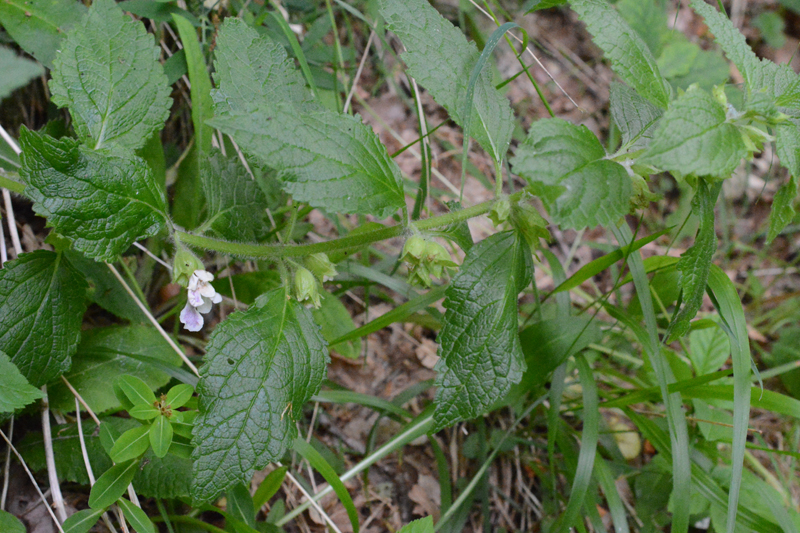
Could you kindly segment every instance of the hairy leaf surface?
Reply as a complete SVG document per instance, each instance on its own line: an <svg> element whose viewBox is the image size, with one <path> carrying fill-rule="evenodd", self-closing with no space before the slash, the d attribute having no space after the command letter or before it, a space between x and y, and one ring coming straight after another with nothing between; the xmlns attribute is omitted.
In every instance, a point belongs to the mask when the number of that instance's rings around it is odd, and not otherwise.
<svg viewBox="0 0 800 533"><path fill-rule="evenodd" d="M736 126L727 122L726 107L707 92L694 85L671 104L660 121L652 142L639 162L653 165L663 170L685 174L709 175L720 177L728 177L748 153L742 135Z"/></svg>
<svg viewBox="0 0 800 533"><path fill-rule="evenodd" d="M786 184L782 185L775 195L770 213L767 243L771 243L793 219L795 215L795 210L793 205L798 193L797 179L800 174L800 119L792 119L776 126L776 151L782 165L789 169L790 179Z"/></svg>
<svg viewBox="0 0 800 533"><path fill-rule="evenodd" d="M235 240L255 241L263 238L268 231L265 221L267 205L267 199L259 186L237 159L223 157L219 152L215 153L201 164L201 177L203 190L207 203L208 217L202 227L224 238Z"/></svg>
<svg viewBox="0 0 800 533"><path fill-rule="evenodd" d="M671 89L660 73L655 59L648 46L611 5L606 0L571 0L571 5L594 38L593 42L602 49L606 57L610 60L612 69L629 85L641 95L662 108L666 108L671 94Z"/></svg>
<svg viewBox="0 0 800 533"><path fill-rule="evenodd" d="M434 369L438 372L434 417L437 431L458 421L471 419L485 412L508 393L512 385L519 382L526 367L519 340L517 314L517 296L529 284L532 270L530 250L524 238L513 232L503 232L491 236L472 247L447 290L444 305L447 309L438 339L441 358Z"/></svg>
<svg viewBox="0 0 800 533"><path fill-rule="evenodd" d="M142 146L153 131L160 129L167 117L171 103L166 76L158 60L161 51L155 44L153 36L147 33L142 23L129 19L113 0L96 0L80 24L68 33L55 62L50 85L53 101L60 106L69 107L75 129L81 139L96 149L107 146L117 146L134 150Z"/></svg>
<svg viewBox="0 0 800 533"><path fill-rule="evenodd" d="M5 264L0 272L0 307L3 311L0 315L0 350L9 355L22 374L33 386L38 387L58 377L69 368L80 337L80 328L86 307L85 296L87 286L82 276L60 253L41 250L26 254Z"/></svg>
<svg viewBox="0 0 800 533"><path fill-rule="evenodd" d="M687 333L690 327L690 322L696 315L702 304L712 260L713 255L717 247L717 240L714 224L715 220L714 207L723 182L709 183L702 179L698 179L696 194L692 202L692 208L700 222L694 244L681 257L676 266L677 270L681 273L681 282L683 306L673 318L668 329L667 342L671 342Z"/></svg>
<svg viewBox="0 0 800 533"><path fill-rule="evenodd" d="M610 89L610 111L614 122L621 131L623 146L629 145L628 150L630 152L645 148L652 140L658 120L663 114L662 110L640 96L632 88L617 82L613 82Z"/></svg>
<svg viewBox="0 0 800 533"><path fill-rule="evenodd" d="M291 67L284 49L235 18L228 18L221 27L217 41L216 80L219 88L213 94L217 115L209 124L232 136L243 149L277 171L284 188L298 200L335 212L372 214L384 218L404 206L404 196L399 169L371 128L361 122L360 118L336 113L312 102L299 74Z"/></svg>
<svg viewBox="0 0 800 533"><path fill-rule="evenodd" d="M249 481L254 471L280 458L291 444L297 433L295 422L302 412L302 405L319 390L329 358L325 343L308 310L293 299L287 299L285 291L281 288L262 295L247 311L234 313L213 331L207 347L206 362L201 368L201 379L197 387L200 413L195 423L194 436L194 480L191 494L195 501L205 502L237 483Z"/></svg>
<svg viewBox="0 0 800 533"><path fill-rule="evenodd" d="M74 0L5 0L0 3L0 23L8 33L21 48L32 55L41 63L51 69L65 32L80 21L82 16L86 13L86 8L81 2Z"/></svg>
<svg viewBox="0 0 800 533"><path fill-rule="evenodd" d="M113 153L92 151L81 146L77 141L67 138L60 140L23 129L19 140L23 150L21 174L26 182L26 194L33 200L36 213L47 218L60 234L73 240L73 247L93 259L112 262L136 240L156 234L165 222L165 199L147 164L136 156L123 156Z"/></svg>
<svg viewBox="0 0 800 533"><path fill-rule="evenodd" d="M605 159L606 153L596 136L584 126L577 126L561 119L543 119L533 124L525 141L518 149L512 161L513 170L531 183L534 194L540 196L554 221L565 227L572 228L610 224L628 212L632 190L630 177L624 167L615 162Z"/></svg>
<svg viewBox="0 0 800 533"><path fill-rule="evenodd" d="M43 397L41 391L30 384L11 361L8 355L4 352L0 350L0 413L10 413L27 405Z"/></svg>
<svg viewBox="0 0 800 533"><path fill-rule="evenodd" d="M455 122L464 127L467 113L466 100L470 75L480 55L479 49L472 43L468 42L461 31L444 18L425 0L380 0L379 5L388 27L398 36L406 50L401 56L408 68L409 74L431 93L435 100L446 109ZM470 126L470 135L497 161L501 161L506 154L513 129L513 113L507 99L496 90L492 82L490 69L481 72L474 89L472 122Z"/></svg>

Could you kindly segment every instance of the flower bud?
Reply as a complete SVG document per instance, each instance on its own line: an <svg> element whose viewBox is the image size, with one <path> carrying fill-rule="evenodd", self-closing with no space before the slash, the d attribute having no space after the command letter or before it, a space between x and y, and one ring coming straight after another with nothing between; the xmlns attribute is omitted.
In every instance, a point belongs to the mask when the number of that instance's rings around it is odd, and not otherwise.
<svg viewBox="0 0 800 533"><path fill-rule="evenodd" d="M317 281L313 273L304 267L299 267L295 273L295 291L296 297L299 302L310 300L313 304L315 308L319 308L321 304L318 290Z"/></svg>
<svg viewBox="0 0 800 533"><path fill-rule="evenodd" d="M415 235L406 240L401 257L401 259L413 264L418 262L424 255L427 241L419 235Z"/></svg>
<svg viewBox="0 0 800 533"><path fill-rule="evenodd" d="M309 256L305 259L305 265L322 283L333 280L338 274L334 264L329 259L325 253L316 253Z"/></svg>
<svg viewBox="0 0 800 533"><path fill-rule="evenodd" d="M178 249L175 255L173 265L173 281L184 287L188 286L190 278L195 271L206 269L201 261L193 252L178 243Z"/></svg>

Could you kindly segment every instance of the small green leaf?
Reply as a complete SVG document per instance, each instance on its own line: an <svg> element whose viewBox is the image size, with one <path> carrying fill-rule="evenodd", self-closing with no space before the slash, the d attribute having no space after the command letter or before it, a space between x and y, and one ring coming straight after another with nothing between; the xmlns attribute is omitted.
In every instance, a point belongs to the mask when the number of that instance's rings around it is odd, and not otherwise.
<svg viewBox="0 0 800 533"><path fill-rule="evenodd" d="M112 467L101 476L92 487L89 499L89 506L94 509L105 509L117 501L124 493L131 482L138 469L139 460L130 460L132 461L118 464Z"/></svg>
<svg viewBox="0 0 800 533"><path fill-rule="evenodd" d="M379 6L388 28L398 36L406 51L400 55L408 67L409 74L431 93L436 102L443 106L456 123L464 128L468 109L465 105L470 75L480 55L476 45L468 42L461 31L444 18L425 0L380 0ZM491 69L483 69L475 85L470 133L495 161L501 161L505 156L510 141L514 123L512 110L507 99L496 90L492 82Z"/></svg>
<svg viewBox="0 0 800 533"><path fill-rule="evenodd" d="M301 415L303 404L319 390L329 359L325 343L309 311L293 299L287 299L285 291L281 288L261 296L247 311L234 313L217 327L211 335L197 390L199 397L199 413L194 430L194 480L191 494L195 501L208 501L234 484L248 481L254 471L281 457L296 436L295 420ZM231 435L233 439L219 439L218 435ZM232 395L222 391L236 391Z"/></svg>
<svg viewBox="0 0 800 533"><path fill-rule="evenodd" d="M174 386L167 392L166 399L166 404L172 409L176 409L185 405L193 395L194 389L190 385L184 384L181 384Z"/></svg>
<svg viewBox="0 0 800 533"><path fill-rule="evenodd" d="M735 125L727 122L727 108L709 93L694 85L671 104L661 120L647 151L637 162L644 164L649 164L663 170L685 174L706 175L725 178L731 174L748 152L741 133Z"/></svg>
<svg viewBox="0 0 800 533"><path fill-rule="evenodd" d="M531 184L534 193L542 199L554 221L565 227L578 229L591 226L612 224L629 211L632 190L630 177L623 166L606 158L606 153L596 136L584 126L577 126L561 119L544 119L536 122L531 126L528 136L511 161L514 171L527 179Z"/></svg>
<svg viewBox="0 0 800 533"><path fill-rule="evenodd" d="M289 61L283 47L262 36L239 19L232 17L225 20L218 34L215 65L218 88L213 94L217 116L208 123L233 137L242 148L276 170L285 190L296 199L333 212L373 214L383 219L406 205L399 169L373 130L358 118L332 112L313 102L300 76Z"/></svg>
<svg viewBox="0 0 800 533"><path fill-rule="evenodd" d="M195 419L198 413L197 411L183 411L181 412L174 412L170 420L174 433L180 436L190 439L192 438L192 432Z"/></svg>
<svg viewBox="0 0 800 533"><path fill-rule="evenodd" d="M144 406L153 407L156 400L154 393L148 385L138 377L130 375L122 375L116 382L123 392L135 406Z"/></svg>
<svg viewBox="0 0 800 533"><path fill-rule="evenodd" d="M35 387L39 387L58 377L69 368L80 337L80 330L85 308L85 294L87 286L82 276L66 259L62 254L42 250L20 255L16 260L5 263L0 274L0 350L8 354L23 376Z"/></svg>
<svg viewBox="0 0 800 533"><path fill-rule="evenodd" d="M172 19L183 43L183 49L189 77L191 85L190 89L192 106L191 111L196 141L199 148L198 154L202 159L211 150L213 133L213 129L206 125L205 121L213 116L211 94L212 86L201 45L197 37L197 30L187 16L191 17L190 13L172 13Z"/></svg>
<svg viewBox="0 0 800 533"><path fill-rule="evenodd" d="M700 221L694 245L683 253L676 267L681 274L681 282L683 306L674 316L667 331L667 342L671 342L687 333L690 327L690 322L696 315L702 304L709 272L713 255L717 247L717 239L714 225L715 221L714 208L723 182L708 183L702 179L698 179L696 194L692 203L693 211Z"/></svg>
<svg viewBox="0 0 800 533"><path fill-rule="evenodd" d="M24 50L33 56L46 67L51 68L65 32L78 23L86 12L86 7L80 2L73 0L6 0L0 3L0 24L16 43Z"/></svg>
<svg viewBox="0 0 800 533"><path fill-rule="evenodd" d="M149 446L148 433L151 427L147 425L142 425L124 432L115 442L109 453L112 460L117 463L120 463L137 458L144 454L147 450Z"/></svg>
<svg viewBox="0 0 800 533"><path fill-rule="evenodd" d="M224 238L242 241L255 241L262 240L268 232L266 211L268 207L267 198L255 181L237 158L225 158L219 151L215 151L201 163L201 182L207 205L208 218L200 227Z"/></svg>
<svg viewBox="0 0 800 533"><path fill-rule="evenodd" d="M594 38L592 42L602 49L606 57L610 60L612 69L639 94L661 108L666 108L670 98L671 90L659 71L656 61L647 45L636 32L632 30L616 10L606 0L570 0L571 7L578 15Z"/></svg>
<svg viewBox="0 0 800 533"><path fill-rule="evenodd" d="M58 140L23 129L20 135L20 144L23 150L21 174L26 182L26 194L33 200L36 213L47 218L49 223L63 236L72 239L74 248L92 258L103 261L115 261L135 240L154 235L162 228L166 221L164 196L146 163L138 157L92 151L80 146L77 141L67 138Z"/></svg>
<svg viewBox="0 0 800 533"><path fill-rule="evenodd" d="M238 483L227 490L227 512L236 519L244 523L250 527L255 529L255 518L256 510L248 488L243 483Z"/></svg>
<svg viewBox="0 0 800 533"><path fill-rule="evenodd" d="M41 391L28 383L24 376L22 376L18 368L13 364L8 356L5 352L0 351L0 413L11 413L43 397Z"/></svg>
<svg viewBox="0 0 800 533"><path fill-rule="evenodd" d="M44 74L44 70L39 64L19 56L9 48L4 47L0 47L0 72L3 72L3 76L0 80L0 101L8 96L15 90L26 85L33 79Z"/></svg>
<svg viewBox="0 0 800 533"><path fill-rule="evenodd" d="M121 498L116 502L121 508L128 523L134 528L137 533L157 533L155 526L143 510L139 507L135 505L125 498Z"/></svg>
<svg viewBox="0 0 800 533"><path fill-rule="evenodd" d="M663 44L663 40L673 33L668 26L667 14L663 3L659 1L619 0L615 5L618 13L639 36L645 42L655 58L660 56Z"/></svg>
<svg viewBox="0 0 800 533"><path fill-rule="evenodd" d="M324 290L321 295L321 307L317 309L312 309L312 314L315 320L321 327L322 334L326 341L330 342L348 333L356 328L350 313L338 298ZM359 338L329 346L329 350L349 359L358 359L362 349L362 343Z"/></svg>
<svg viewBox="0 0 800 533"><path fill-rule="evenodd" d="M277 492L280 489L289 467L281 466L269 473L261 483L253 496L253 500L255 509L259 509L269 501Z"/></svg>
<svg viewBox="0 0 800 533"><path fill-rule="evenodd" d="M69 107L75 129L80 139L95 149L115 146L134 150L142 146L151 133L161 128L168 115L171 103L169 85L159 62L160 50L141 22L132 20L111 0L96 0L80 24L67 33L54 64L50 86L53 102L62 107Z"/></svg>
<svg viewBox="0 0 800 533"><path fill-rule="evenodd" d="M398 533L434 533L435 529L434 528L433 517L429 516L410 522L401 528Z"/></svg>
<svg viewBox="0 0 800 533"><path fill-rule="evenodd" d="M622 135L622 145L627 147L629 153L644 148L651 142L658 120L663 114L662 110L637 94L634 90L623 84L616 82L612 82L610 90L610 111L614 122L620 130Z"/></svg>
<svg viewBox="0 0 800 533"><path fill-rule="evenodd" d="M128 410L130 416L135 419L144 421L151 420L159 416L161 413L159 409L151 405L146 405L140 404L134 406Z"/></svg>
<svg viewBox="0 0 800 533"><path fill-rule="evenodd" d="M689 344L690 348L688 356L696 370L696 375L700 376L714 372L720 368L727 360L730 354L730 344L728 338L723 330L719 327L710 327L697 330L692 330L689 334Z"/></svg>
<svg viewBox="0 0 800 533"><path fill-rule="evenodd" d="M472 247L447 290L444 305L447 309L438 339L441 357L435 368L437 372L434 419L437 431L460 420L469 420L485 412L508 393L512 385L519 382L526 367L519 340L517 317L517 296L529 283L532 270L531 254L525 239L513 232L503 232L491 236Z"/></svg>
<svg viewBox="0 0 800 533"><path fill-rule="evenodd" d="M84 509L70 516L63 524L64 533L88 533L97 522L104 511L104 509Z"/></svg>
<svg viewBox="0 0 800 533"><path fill-rule="evenodd" d="M797 181L794 176L790 176L789 181L781 186L774 197L769 219L769 228L766 243L770 244L794 218L796 213L793 205L798 193Z"/></svg>
<svg viewBox="0 0 800 533"><path fill-rule="evenodd" d="M529 8L526 14L541 10L559 6L567 3L567 0L532 0ZM427 518L415 521L411 523L423 522L423 520L427 520ZM406 526L400 531L405 532Z"/></svg>
<svg viewBox="0 0 800 533"><path fill-rule="evenodd" d="M13 514L0 510L0 531L7 533L26 533L26 528Z"/></svg>
<svg viewBox="0 0 800 533"><path fill-rule="evenodd" d="M157 457L162 458L168 453L173 437L173 428L166 416L161 415L157 417L150 427L149 438L154 453Z"/></svg>

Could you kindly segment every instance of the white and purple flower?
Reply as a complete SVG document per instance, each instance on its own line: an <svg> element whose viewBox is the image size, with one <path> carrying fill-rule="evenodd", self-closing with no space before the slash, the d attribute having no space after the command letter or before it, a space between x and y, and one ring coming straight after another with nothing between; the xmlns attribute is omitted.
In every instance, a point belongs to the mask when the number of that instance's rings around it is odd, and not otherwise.
<svg viewBox="0 0 800 533"><path fill-rule="evenodd" d="M204 321L202 314L208 313L211 309L213 304L220 303L223 297L216 292L214 288L210 283L214 279L214 275L204 270L195 270L190 276L188 284L188 300L186 305L180 314L180 320L188 331L196 332L203 328Z"/></svg>

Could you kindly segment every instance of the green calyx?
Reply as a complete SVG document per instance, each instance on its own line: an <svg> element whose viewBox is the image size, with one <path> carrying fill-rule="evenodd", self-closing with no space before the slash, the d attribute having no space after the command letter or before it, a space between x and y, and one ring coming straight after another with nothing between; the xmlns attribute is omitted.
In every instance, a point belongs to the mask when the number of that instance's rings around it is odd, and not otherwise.
<svg viewBox="0 0 800 533"><path fill-rule="evenodd" d="M315 308L319 308L321 304L318 286L318 282L313 273L305 267L299 266L295 272L294 280L296 297L299 302L311 301Z"/></svg>
<svg viewBox="0 0 800 533"><path fill-rule="evenodd" d="M449 252L440 244L426 239L419 235L414 235L407 240L400 259L405 261L409 269L409 283L426 287L431 287L431 277L442 278L445 267L454 268L458 265L452 261Z"/></svg>
<svg viewBox="0 0 800 533"><path fill-rule="evenodd" d="M318 280L322 283L333 280L338 274L334 264L333 264L325 253L314 253L307 257L304 262L307 269L311 271Z"/></svg>
<svg viewBox="0 0 800 533"><path fill-rule="evenodd" d="M204 266L201 260L191 251L178 243L178 248L173 261L173 281L184 287L188 286L189 279L196 270L204 270Z"/></svg>

